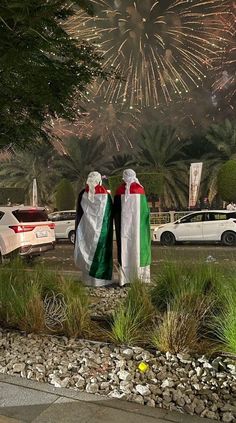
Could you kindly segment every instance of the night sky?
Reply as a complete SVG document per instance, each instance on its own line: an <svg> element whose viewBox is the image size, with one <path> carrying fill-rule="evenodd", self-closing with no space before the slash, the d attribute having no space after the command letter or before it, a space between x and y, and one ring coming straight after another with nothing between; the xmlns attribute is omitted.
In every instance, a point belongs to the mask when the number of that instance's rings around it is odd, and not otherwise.
<svg viewBox="0 0 236 423"><path fill-rule="evenodd" d="M177 127L180 138L203 132L213 122L220 122L227 117L235 119L236 95L236 47L235 24L236 2L227 0L139 0L135 2L127 0L94 0L95 17L90 17L84 12L80 11L76 17L71 19L67 28L79 42L84 39L93 44L102 57L102 62L105 70L112 71L113 76L106 81L95 81L93 86L89 87L85 97L79 101L81 113L77 123L72 127L62 123L57 126L59 134L69 136L71 133L90 138L99 134L105 142L118 150L128 151L134 144L141 127L152 122L172 125Z"/></svg>

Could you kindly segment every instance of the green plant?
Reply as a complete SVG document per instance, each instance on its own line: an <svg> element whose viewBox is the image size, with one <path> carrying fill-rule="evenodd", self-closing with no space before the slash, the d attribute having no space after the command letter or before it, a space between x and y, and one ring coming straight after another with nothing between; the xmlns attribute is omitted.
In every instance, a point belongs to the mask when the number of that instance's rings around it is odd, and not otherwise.
<svg viewBox="0 0 236 423"><path fill-rule="evenodd" d="M199 343L201 342L203 334L202 330L204 326L204 320L212 306L211 300L203 296L197 298L188 293L183 291L182 297L178 297L169 304L166 311L163 316L162 321L159 325L155 327L151 336L151 342L154 347L161 351L166 352L168 351L173 353L186 352L196 352L199 348Z"/></svg>
<svg viewBox="0 0 236 423"><path fill-rule="evenodd" d="M87 292L84 286L79 281L69 280L63 279L62 284L61 282L60 290L64 298L66 309L65 315L65 319L63 323L63 330L66 335L70 337L86 337L90 333L91 323L89 307L89 300Z"/></svg>
<svg viewBox="0 0 236 423"><path fill-rule="evenodd" d="M24 204L25 198L25 192L24 188L0 188L0 205L7 205L9 200L12 204ZM5 165L4 163L4 169L5 167L6 163Z"/></svg>
<svg viewBox="0 0 236 423"><path fill-rule="evenodd" d="M218 303L218 307L215 311L213 316L209 324L210 329L213 334L213 338L215 337L217 342L218 340L221 344L221 348L228 352L236 354L236 283L236 277L235 273L229 273L231 274L226 274L226 276L216 288L217 292Z"/></svg>
<svg viewBox="0 0 236 423"><path fill-rule="evenodd" d="M91 83L95 77L104 75L100 62L100 58L95 52L94 47L81 39L75 38L66 30L65 26L70 18L76 15L80 6L92 12L91 2L84 0L72 0L69 5L66 0L54 1L36 0L22 0L18 2L10 2L6 0L0 0L0 35L1 41L0 52L1 58L0 71L1 75L0 94L0 145L37 142L40 138L47 139L55 137L53 133L51 121L57 118L72 120L78 115L78 105L75 97L85 90L87 85Z"/></svg>
<svg viewBox="0 0 236 423"><path fill-rule="evenodd" d="M116 342L126 344L130 344L144 343L147 339L147 325L151 322L154 312L147 286L142 282L138 280L132 281L126 298L123 304L122 303L113 315L109 337Z"/></svg>
<svg viewBox="0 0 236 423"><path fill-rule="evenodd" d="M142 172L155 173L162 175L162 181L161 200L163 205L168 208L180 206L185 207L187 203L188 179L188 163L187 156L185 152L185 148L189 143L188 141L180 139L175 129L173 128L155 123L154 125L150 125L150 124L142 129L140 138L138 142L138 146L137 159L138 167Z"/></svg>
<svg viewBox="0 0 236 423"><path fill-rule="evenodd" d="M20 262L15 262L15 266L5 267L0 271L0 322L4 325L21 329L26 331L39 332L45 330L44 311L43 300L41 294L41 285L40 280L37 274L33 274L24 270Z"/></svg>
<svg viewBox="0 0 236 423"><path fill-rule="evenodd" d="M213 288L217 283L218 280L221 276L220 272L214 267L208 264L198 264L190 263L189 265L170 262L161 269L154 279L151 294L152 301L156 309L161 312L166 311L168 305L178 298L184 295L191 295L191 299L197 298L202 295L213 295Z"/></svg>
<svg viewBox="0 0 236 423"><path fill-rule="evenodd" d="M74 209L75 205L75 197L74 193L73 188L70 181L66 179L62 179L57 188L56 195L56 206L58 210L69 210Z"/></svg>
<svg viewBox="0 0 236 423"><path fill-rule="evenodd" d="M225 201L231 202L232 201L236 201L236 160L229 160L223 165L219 171L217 180L218 182L218 192L222 199Z"/></svg>
<svg viewBox="0 0 236 423"><path fill-rule="evenodd" d="M2 267L0 271L0 323L2 326L18 328L30 332L52 331L59 333L63 333L69 336L84 336L89 333L91 321L90 322L89 301L86 289L82 284L76 281L62 277L58 272L45 270L42 266L37 266L34 270L25 269L23 262L17 260L12 263Z"/></svg>

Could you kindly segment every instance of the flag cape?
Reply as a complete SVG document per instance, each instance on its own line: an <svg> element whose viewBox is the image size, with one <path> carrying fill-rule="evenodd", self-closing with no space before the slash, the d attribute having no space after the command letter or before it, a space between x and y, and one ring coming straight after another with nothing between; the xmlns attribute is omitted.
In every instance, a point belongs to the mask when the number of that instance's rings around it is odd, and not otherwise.
<svg viewBox="0 0 236 423"><path fill-rule="evenodd" d="M112 277L112 272L113 260L112 256L113 242L112 204L111 196L103 186L98 185L95 189L94 202L89 201L88 196L88 188L80 193L78 201L76 224L76 238L74 255L75 263L82 272L82 279L88 286L104 286L111 283Z"/></svg>
<svg viewBox="0 0 236 423"><path fill-rule="evenodd" d="M151 247L150 222L150 213L147 201L143 187L136 183L132 183L130 189L130 194L126 202L125 199L125 184L122 184L118 189L115 196L114 204L114 208L118 254L118 260L120 267L120 284L123 285L132 282L133 279L138 278L146 282L150 281Z"/></svg>

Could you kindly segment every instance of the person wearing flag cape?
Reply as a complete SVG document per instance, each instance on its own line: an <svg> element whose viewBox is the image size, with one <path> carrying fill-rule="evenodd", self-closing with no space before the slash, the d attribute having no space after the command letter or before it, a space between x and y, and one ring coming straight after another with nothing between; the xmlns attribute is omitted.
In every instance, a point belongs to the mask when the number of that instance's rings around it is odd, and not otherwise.
<svg viewBox="0 0 236 423"><path fill-rule="evenodd" d="M113 243L113 218L112 201L111 196L102 184L102 178L100 173L96 172L91 172L88 176L86 187L79 195L77 204L76 221L75 229L76 233L76 237L74 255L75 264L79 267L82 272L82 281L88 286L99 287L111 284L112 280L113 256L112 257Z"/></svg>
<svg viewBox="0 0 236 423"><path fill-rule="evenodd" d="M132 169L128 169L123 172L123 182L117 190L114 200L114 212L116 232L117 248L118 250L119 276L120 285L122 286L137 278L145 282L150 282L151 247L150 224L150 213L144 189L137 178L135 173Z"/></svg>

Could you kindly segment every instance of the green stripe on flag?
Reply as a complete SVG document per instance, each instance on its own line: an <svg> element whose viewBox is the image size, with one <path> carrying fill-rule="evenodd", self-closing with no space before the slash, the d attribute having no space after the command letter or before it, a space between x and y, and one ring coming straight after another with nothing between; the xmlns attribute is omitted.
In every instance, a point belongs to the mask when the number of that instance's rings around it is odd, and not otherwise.
<svg viewBox="0 0 236 423"><path fill-rule="evenodd" d="M146 197L145 195L140 195L140 267L144 267L150 265L151 263L151 243L150 222L150 213Z"/></svg>
<svg viewBox="0 0 236 423"><path fill-rule="evenodd" d="M113 243L113 232L112 209L112 200L110 196L108 196L107 203L105 209L103 220L102 227L99 239L90 270L89 274L90 276L98 279L111 280L112 278L112 273L113 259L112 255Z"/></svg>

